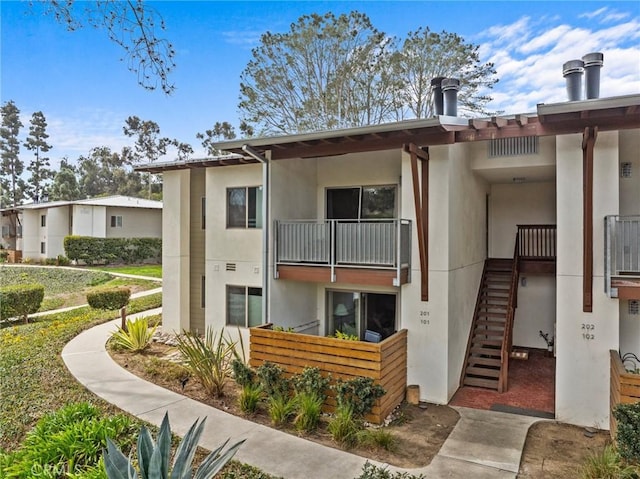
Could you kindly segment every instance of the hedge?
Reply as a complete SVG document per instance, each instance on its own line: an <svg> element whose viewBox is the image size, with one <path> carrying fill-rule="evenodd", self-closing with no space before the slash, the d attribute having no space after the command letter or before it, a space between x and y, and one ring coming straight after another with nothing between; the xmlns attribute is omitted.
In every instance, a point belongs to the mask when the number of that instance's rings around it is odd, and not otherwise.
<svg viewBox="0 0 640 479"><path fill-rule="evenodd" d="M614 408L613 413L617 423L617 433L616 438L618 449L621 455L626 461L636 464L640 464L640 402L631 404L619 404Z"/></svg>
<svg viewBox="0 0 640 479"><path fill-rule="evenodd" d="M12 317L19 317L24 318L25 322L28 320L28 315L37 312L44 298L44 286L40 284L35 283L33 284L21 284L8 286L0 288L0 320L5 320Z"/></svg>
<svg viewBox="0 0 640 479"><path fill-rule="evenodd" d="M64 247L67 259L78 261L82 261L86 264L119 262L130 263L138 263L146 260L160 258L162 249L162 240L158 238L98 238L82 236L66 236L64 240Z"/></svg>
<svg viewBox="0 0 640 479"><path fill-rule="evenodd" d="M114 310L120 309L128 304L131 294L131 289L124 287L120 287L118 288L114 288L97 290L87 293L87 301L90 306L95 309Z"/></svg>

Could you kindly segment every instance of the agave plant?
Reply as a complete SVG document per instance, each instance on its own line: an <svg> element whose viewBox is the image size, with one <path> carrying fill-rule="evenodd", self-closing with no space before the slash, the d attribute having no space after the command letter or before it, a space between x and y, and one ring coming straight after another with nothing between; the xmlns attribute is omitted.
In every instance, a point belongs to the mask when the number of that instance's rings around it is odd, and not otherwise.
<svg viewBox="0 0 640 479"><path fill-rule="evenodd" d="M141 479L208 479L213 477L230 461L244 441L239 441L223 452L229 441L228 439L205 458L194 475L192 477L192 464L196 451L199 439L203 431L206 418L201 421L196 420L178 446L172 466L169 467L172 439L168 415L165 413L156 442L154 442L149 431L145 426L141 427L137 445L137 458ZM105 468L108 479L137 479L138 475L134 467L131 459L126 457L111 440L107 438L107 449L104 453Z"/></svg>

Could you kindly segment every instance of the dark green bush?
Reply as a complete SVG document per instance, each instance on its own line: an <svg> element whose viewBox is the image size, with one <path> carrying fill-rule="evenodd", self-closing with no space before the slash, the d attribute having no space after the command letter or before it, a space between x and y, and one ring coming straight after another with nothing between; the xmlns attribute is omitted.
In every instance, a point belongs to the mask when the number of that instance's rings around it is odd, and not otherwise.
<svg viewBox="0 0 640 479"><path fill-rule="evenodd" d="M620 404L615 407L613 413L617 423L617 429L616 438L618 450L622 458L631 463L640 464L640 402L632 404Z"/></svg>
<svg viewBox="0 0 640 479"><path fill-rule="evenodd" d="M117 262L132 263L137 263L161 257L162 243L161 238L99 238L80 236L67 236L64 240L64 246L66 255L70 260L81 261L89 265L102 262L107 263Z"/></svg>
<svg viewBox="0 0 640 479"><path fill-rule="evenodd" d="M362 474L354 479L424 479L425 477L422 473L418 476L410 474L406 472L395 472L389 471L387 466L378 466L367 461L363 467Z"/></svg>
<svg viewBox="0 0 640 479"><path fill-rule="evenodd" d="M326 398L326 390L328 389L330 380L330 374L327 378L322 376L319 368L315 367L305 367L301 373L293 376L293 382L296 393L301 394L314 395L321 399L323 403Z"/></svg>
<svg viewBox="0 0 640 479"><path fill-rule="evenodd" d="M114 310L120 309L128 304L131 294L131 289L124 287L119 287L117 288L103 289L97 290L87 293L87 301L90 306L95 309Z"/></svg>
<svg viewBox="0 0 640 479"><path fill-rule="evenodd" d="M291 389L290 381L285 377L283 368L276 364L266 361L256 369L256 374L259 380L263 390L267 396L271 398L275 397L286 398L288 397Z"/></svg>
<svg viewBox="0 0 640 479"><path fill-rule="evenodd" d="M253 385L256 375L254 371L245 363L239 359L233 359L232 366L234 378L237 384L243 388L249 386Z"/></svg>
<svg viewBox="0 0 640 479"><path fill-rule="evenodd" d="M370 412L376 400L382 397L386 392L383 387L378 384L374 384L373 378L358 377L347 381L337 380L333 388L336 394L336 399L338 406L345 406L352 409L354 417L359 418Z"/></svg>
<svg viewBox="0 0 640 479"><path fill-rule="evenodd" d="M18 285L13 285L0 288L0 320L4 320L9 318L18 316L27 321L28 315L37 312L44 298L44 286L40 284L20 284Z"/></svg>

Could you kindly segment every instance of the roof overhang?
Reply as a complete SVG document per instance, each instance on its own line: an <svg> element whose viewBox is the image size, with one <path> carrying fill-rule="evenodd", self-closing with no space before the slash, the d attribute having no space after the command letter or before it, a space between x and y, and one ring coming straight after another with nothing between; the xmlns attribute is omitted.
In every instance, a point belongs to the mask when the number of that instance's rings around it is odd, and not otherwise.
<svg viewBox="0 0 640 479"><path fill-rule="evenodd" d="M555 135L559 134L582 133L586 127L597 127L601 131L640 128L640 95L627 95L618 97L538 105L536 113L471 119L447 116L352 128L270 137L252 138L214 143L215 148L230 154L222 156L203 159L151 164L140 166L135 170L156 173L179 169L236 165L258 162L243 151L243 146L248 145L259 154L269 156L271 160L299 158L315 158L365 152L398 149L410 143L423 147L506 138Z"/></svg>

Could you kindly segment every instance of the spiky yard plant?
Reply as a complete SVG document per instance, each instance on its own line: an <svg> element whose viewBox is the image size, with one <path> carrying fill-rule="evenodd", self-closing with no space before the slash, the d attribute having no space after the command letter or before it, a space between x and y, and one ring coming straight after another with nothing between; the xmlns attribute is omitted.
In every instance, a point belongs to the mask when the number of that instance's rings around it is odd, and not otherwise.
<svg viewBox="0 0 640 479"><path fill-rule="evenodd" d="M234 359L239 359L236 349L237 342L224 335L224 327L218 335L212 328L207 328L204 338L197 334L186 331L181 335L177 336L177 347L184 359L185 366L200 383L210 395L220 397L224 395L224 386L232 374L232 363Z"/></svg>
<svg viewBox="0 0 640 479"><path fill-rule="evenodd" d="M294 414L296 410L296 398L285 395L276 394L268 398L268 412L273 425L279 427L285 424Z"/></svg>
<svg viewBox="0 0 640 479"><path fill-rule="evenodd" d="M362 429L362 424L354 415L353 406L346 404L339 404L336 409L335 415L328 424L328 429L334 441L335 441L343 447L348 449L356 445L358 441L358 434Z"/></svg>
<svg viewBox="0 0 640 479"><path fill-rule="evenodd" d="M251 383L242 387L242 390L238 399L238 405L242 412L246 414L251 414L255 413L263 396L262 388L259 384Z"/></svg>
<svg viewBox="0 0 640 479"><path fill-rule="evenodd" d="M157 328L157 325L149 329L149 324L147 318L141 318L134 321L127 319L126 324L126 328L119 327L111 336L113 344L116 348L124 349L133 352L139 352L145 350L151 343L154 333Z"/></svg>
<svg viewBox="0 0 640 479"><path fill-rule="evenodd" d="M204 429L206 418L201 421L196 420L179 444L171 468L169 464L171 455L171 442L172 438L168 415L165 413L156 442L154 442L149 431L145 426L141 427L137 445L137 461L139 466L140 476L144 479L194 479L208 479L213 477L230 461L244 441L239 441L223 451L228 443L229 439L208 455L200 465L196 472L192 476L192 464L200 437ZM108 479L137 479L138 475L131 459L126 457L111 440L107 438L107 449L104 453L105 468Z"/></svg>
<svg viewBox="0 0 640 479"><path fill-rule="evenodd" d="M323 398L314 393L305 392L297 393L297 414L294 420L294 425L298 431L303 431L308 433L314 431L317 427L319 423L322 410Z"/></svg>

